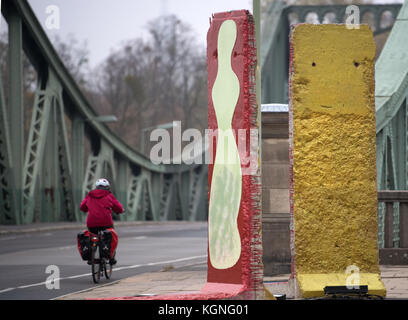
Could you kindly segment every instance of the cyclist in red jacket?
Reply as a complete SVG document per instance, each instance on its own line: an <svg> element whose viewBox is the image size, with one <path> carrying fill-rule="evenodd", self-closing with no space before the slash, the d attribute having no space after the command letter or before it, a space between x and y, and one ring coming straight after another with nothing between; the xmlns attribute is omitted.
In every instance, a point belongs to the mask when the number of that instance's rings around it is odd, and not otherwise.
<svg viewBox="0 0 408 320"><path fill-rule="evenodd" d="M111 192L109 181L106 179L102 178L97 180L95 184L96 188L88 193L80 205L80 210L84 212L88 212L87 219L87 225L89 232L97 234L100 230L113 229L112 210L119 214L124 212L124 208ZM112 234L112 246L116 249L117 241L117 235ZM111 264L117 264L113 254L111 261Z"/></svg>

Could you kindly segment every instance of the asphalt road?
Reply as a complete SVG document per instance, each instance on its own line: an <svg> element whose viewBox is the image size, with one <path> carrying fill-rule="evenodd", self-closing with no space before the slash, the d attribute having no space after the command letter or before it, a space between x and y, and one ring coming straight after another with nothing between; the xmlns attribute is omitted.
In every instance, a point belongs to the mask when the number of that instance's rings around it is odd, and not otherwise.
<svg viewBox="0 0 408 320"><path fill-rule="evenodd" d="M21 300L32 299L52 299L70 293L80 291L142 273L158 271L169 266L176 268L206 262L207 244L207 223L195 223L189 224L142 225L127 227L115 227L119 237L119 241L116 258L118 263L113 270L112 278L108 280L101 278L100 284L94 285L90 272L90 267L80 257L76 243L76 234L81 230L68 230L23 234L13 234L0 236L0 300L15 299ZM59 289L49 289L46 285L47 278L51 276L58 276L59 271ZM50 272L46 273L47 266L54 266ZM51 284L58 284L54 280Z"/></svg>

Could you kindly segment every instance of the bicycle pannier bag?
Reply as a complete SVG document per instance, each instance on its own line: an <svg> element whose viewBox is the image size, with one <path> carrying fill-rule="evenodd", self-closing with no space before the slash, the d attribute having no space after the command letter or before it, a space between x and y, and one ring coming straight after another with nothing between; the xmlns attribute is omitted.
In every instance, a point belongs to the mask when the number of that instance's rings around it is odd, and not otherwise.
<svg viewBox="0 0 408 320"><path fill-rule="evenodd" d="M85 230L79 233L78 233L77 237L78 249L81 256L83 260L87 261L91 259L91 255L90 236L89 231Z"/></svg>
<svg viewBox="0 0 408 320"><path fill-rule="evenodd" d="M103 258L110 259L111 257L111 252L112 238L112 234L110 230L108 229L103 231L101 247L103 249L101 250Z"/></svg>

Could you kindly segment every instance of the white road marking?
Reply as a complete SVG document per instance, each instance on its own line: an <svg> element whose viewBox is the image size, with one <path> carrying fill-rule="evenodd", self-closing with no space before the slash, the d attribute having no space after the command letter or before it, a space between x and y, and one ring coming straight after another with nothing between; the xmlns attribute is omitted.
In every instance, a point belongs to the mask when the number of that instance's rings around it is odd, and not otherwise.
<svg viewBox="0 0 408 320"><path fill-rule="evenodd" d="M151 266L179 262L197 259L200 258L204 258L208 256L206 255L202 255L198 256L194 256L183 258L182 258L171 260L155 262L144 264L140 264L115 268L114 267L113 271L118 271L122 270L133 269L146 266ZM16 287L18 288L8 288L0 291L0 293L8 292L17 289L23 289L38 286L45 285L46 281L43 282L27 285ZM88 273L84 274L72 276L59 278L54 279L54 281L78 278L82 277L91 276L91 273Z"/></svg>
<svg viewBox="0 0 408 320"><path fill-rule="evenodd" d="M29 285L21 286L17 287L17 289L23 289L36 286L42 285L44 284L45 286L46 282L40 282L42 283L38 283ZM62 278L57 278L54 280L59 280Z"/></svg>
<svg viewBox="0 0 408 320"><path fill-rule="evenodd" d="M50 249L62 250L73 249L78 247L76 246L65 246L61 247L52 248Z"/></svg>
<svg viewBox="0 0 408 320"><path fill-rule="evenodd" d="M136 236L138 237L125 238L125 239L140 240L145 239L148 237L146 236Z"/></svg>
<svg viewBox="0 0 408 320"><path fill-rule="evenodd" d="M124 267L114 268L113 271L118 271L127 269L131 269L140 267L144 266L148 266L149 264L145 265L135 265Z"/></svg>
<svg viewBox="0 0 408 320"><path fill-rule="evenodd" d="M53 235L53 233L45 233L41 234L41 236L48 237Z"/></svg>
<svg viewBox="0 0 408 320"><path fill-rule="evenodd" d="M73 279L82 277L91 275L91 273L87 273L87 274L76 275L74 276L67 277L64 279Z"/></svg>
<svg viewBox="0 0 408 320"><path fill-rule="evenodd" d="M0 238L0 241L13 240L18 238L14 236L15 237L12 236L10 237L8 237Z"/></svg>
<svg viewBox="0 0 408 320"><path fill-rule="evenodd" d="M132 269L145 266L151 266L155 265L166 264L184 261L190 260L207 257L207 255L203 255L199 256L196 256L184 258L182 258L174 260L163 261L141 265L135 265L122 267L118 268L114 268L113 271L118 270Z"/></svg>

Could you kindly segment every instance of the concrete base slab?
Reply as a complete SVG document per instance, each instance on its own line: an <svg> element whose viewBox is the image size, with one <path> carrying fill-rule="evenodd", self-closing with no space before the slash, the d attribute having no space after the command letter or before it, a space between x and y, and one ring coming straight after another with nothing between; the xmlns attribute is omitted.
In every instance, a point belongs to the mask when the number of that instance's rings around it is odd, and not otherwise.
<svg viewBox="0 0 408 320"><path fill-rule="evenodd" d="M347 278L351 275L344 274L297 274L297 281L299 298L307 298L320 297L324 296L324 288L327 286L347 286ZM380 278L380 274L368 273L360 273L360 285L368 285L368 294L378 295L384 297L386 296L386 292L385 287Z"/></svg>

